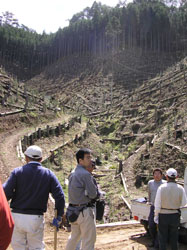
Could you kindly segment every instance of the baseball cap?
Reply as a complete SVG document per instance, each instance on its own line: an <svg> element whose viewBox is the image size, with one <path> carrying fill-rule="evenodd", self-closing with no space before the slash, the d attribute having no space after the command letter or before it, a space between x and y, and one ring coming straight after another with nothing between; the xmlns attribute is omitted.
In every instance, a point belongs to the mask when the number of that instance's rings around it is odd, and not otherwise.
<svg viewBox="0 0 187 250"><path fill-rule="evenodd" d="M166 171L166 175L171 178L176 178L177 176L177 172L174 168L170 168Z"/></svg>
<svg viewBox="0 0 187 250"><path fill-rule="evenodd" d="M24 153L25 155L33 159L38 159L42 158L42 150L39 146L33 145L31 146L29 146Z"/></svg>

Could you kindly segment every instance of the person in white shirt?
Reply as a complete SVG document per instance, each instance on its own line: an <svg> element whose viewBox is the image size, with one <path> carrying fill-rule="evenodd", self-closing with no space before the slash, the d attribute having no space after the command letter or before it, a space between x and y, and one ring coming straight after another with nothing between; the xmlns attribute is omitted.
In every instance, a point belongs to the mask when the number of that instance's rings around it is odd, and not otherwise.
<svg viewBox="0 0 187 250"><path fill-rule="evenodd" d="M166 175L167 183L162 184L158 189L155 200L155 214L154 219L157 224L158 222L158 227L159 249L162 250L166 250L168 241L170 242L171 250L178 250L178 229L180 222L180 211L179 209L187 204L186 194L184 188L180 185L176 183L177 172L174 168L170 168L166 171Z"/></svg>

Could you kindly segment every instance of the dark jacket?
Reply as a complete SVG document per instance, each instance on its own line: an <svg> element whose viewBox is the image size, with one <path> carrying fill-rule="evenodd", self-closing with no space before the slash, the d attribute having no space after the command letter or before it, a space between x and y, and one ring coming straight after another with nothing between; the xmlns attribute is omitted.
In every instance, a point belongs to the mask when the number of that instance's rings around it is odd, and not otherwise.
<svg viewBox="0 0 187 250"><path fill-rule="evenodd" d="M43 167L39 162L31 162L21 167L19 167L13 170L7 182L3 184L3 186L7 199L7 200L11 200L10 206L13 212L19 213L28 214L42 215L47 209L47 205L49 194L50 192L55 200L55 207L58 211L58 215L62 216L64 212L64 207L65 203L64 194L61 185L52 171L48 169Z"/></svg>

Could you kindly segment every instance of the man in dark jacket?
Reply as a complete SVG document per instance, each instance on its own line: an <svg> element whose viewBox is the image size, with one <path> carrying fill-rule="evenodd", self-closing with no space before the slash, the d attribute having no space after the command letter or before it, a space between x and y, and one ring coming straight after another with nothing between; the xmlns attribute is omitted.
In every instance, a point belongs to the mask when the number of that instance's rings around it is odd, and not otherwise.
<svg viewBox="0 0 187 250"><path fill-rule="evenodd" d="M4 189L7 199L11 201L10 205L15 224L12 240L12 249L17 250L26 249L27 246L30 249L45 249L43 240L44 222L43 214L46 213L49 194L50 192L55 200L55 207L57 210L57 218L53 221L56 226L64 213L64 207L65 203L64 194L61 185L52 171L48 169L43 167L40 163L42 159L42 151L40 147L34 145L29 147L28 147L26 151L24 152L27 164L21 167L19 167L13 170L7 182L3 184Z"/></svg>

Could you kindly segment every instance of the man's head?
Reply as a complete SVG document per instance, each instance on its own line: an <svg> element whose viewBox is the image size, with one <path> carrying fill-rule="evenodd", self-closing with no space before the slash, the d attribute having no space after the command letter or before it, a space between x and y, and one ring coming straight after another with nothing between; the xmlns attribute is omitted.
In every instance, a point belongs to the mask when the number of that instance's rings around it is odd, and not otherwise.
<svg viewBox="0 0 187 250"><path fill-rule="evenodd" d="M26 158L26 161L41 161L42 159L42 150L39 146L33 145L31 146L29 146L24 153Z"/></svg>
<svg viewBox="0 0 187 250"><path fill-rule="evenodd" d="M169 168L166 172L166 177L168 181L168 179L171 180L175 180L176 179L178 174L177 175L177 171L173 168Z"/></svg>
<svg viewBox="0 0 187 250"><path fill-rule="evenodd" d="M79 150L76 154L77 163L81 165L86 168L91 167L92 165L92 161L91 150L87 148L83 148Z"/></svg>
<svg viewBox="0 0 187 250"><path fill-rule="evenodd" d="M162 170L159 168L157 168L153 170L153 177L155 181L160 181L162 178Z"/></svg>

